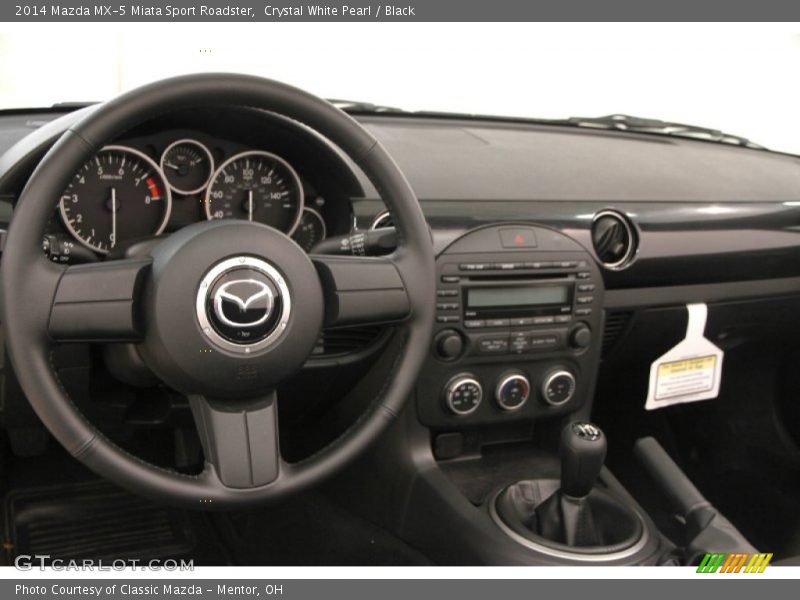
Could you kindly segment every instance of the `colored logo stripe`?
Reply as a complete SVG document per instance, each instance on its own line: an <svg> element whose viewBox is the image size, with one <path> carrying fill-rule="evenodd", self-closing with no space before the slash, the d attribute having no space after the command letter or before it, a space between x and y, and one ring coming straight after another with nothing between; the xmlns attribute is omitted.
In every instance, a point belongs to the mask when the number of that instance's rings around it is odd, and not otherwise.
<svg viewBox="0 0 800 600"><path fill-rule="evenodd" d="M696 573L715 573L718 571L721 573L763 573L773 557L773 553L756 553L752 554L746 553L706 553L703 559L697 569Z"/></svg>

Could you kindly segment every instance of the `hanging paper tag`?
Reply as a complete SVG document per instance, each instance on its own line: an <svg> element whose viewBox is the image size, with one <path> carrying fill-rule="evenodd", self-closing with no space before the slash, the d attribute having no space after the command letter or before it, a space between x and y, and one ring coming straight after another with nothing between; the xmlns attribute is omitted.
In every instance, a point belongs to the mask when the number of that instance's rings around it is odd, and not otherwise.
<svg viewBox="0 0 800 600"><path fill-rule="evenodd" d="M707 314L707 307L705 303L687 304L688 315L689 315L686 335L684 340L652 363L650 371L649 389L645 409L652 410L676 404L712 399L718 396L724 352L704 337Z"/></svg>

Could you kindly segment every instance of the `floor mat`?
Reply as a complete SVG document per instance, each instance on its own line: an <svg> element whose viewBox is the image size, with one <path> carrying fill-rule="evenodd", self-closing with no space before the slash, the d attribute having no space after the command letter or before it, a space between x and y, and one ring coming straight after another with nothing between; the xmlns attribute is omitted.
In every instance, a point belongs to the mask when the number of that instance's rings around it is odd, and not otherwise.
<svg viewBox="0 0 800 600"><path fill-rule="evenodd" d="M157 505L103 481L92 481L72 484L14 490L6 496L4 505L6 532L4 547L10 561L19 555L48 555L53 559L101 559L107 561L118 559L133 559L144 560L174 558L190 555L197 544L190 518L186 512Z"/></svg>
<svg viewBox="0 0 800 600"><path fill-rule="evenodd" d="M326 498L324 494L312 491L292 498L284 503L252 511L215 515L220 521L219 526L220 532L228 547L232 549L237 564L249 565L291 566L295 565L314 566L420 566L432 564L426 557L386 530L364 520Z"/></svg>

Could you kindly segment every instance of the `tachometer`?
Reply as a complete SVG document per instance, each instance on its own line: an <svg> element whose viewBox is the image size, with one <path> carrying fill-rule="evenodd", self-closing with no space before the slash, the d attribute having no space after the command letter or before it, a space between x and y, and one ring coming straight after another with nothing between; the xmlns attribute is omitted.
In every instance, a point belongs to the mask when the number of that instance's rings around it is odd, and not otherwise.
<svg viewBox="0 0 800 600"><path fill-rule="evenodd" d="M271 153L260 151L248 151L231 157L217 169L206 192L205 204L207 219L235 218L260 222L271 226L289 235L296 229L301 217L304 199L302 185L296 172L285 160Z"/></svg>
<svg viewBox="0 0 800 600"><path fill-rule="evenodd" d="M121 241L160 234L166 226L171 210L171 195L162 173L156 163L146 155L132 148L121 146L107 146L102 149L76 173L60 200L60 211L66 227L81 244L97 252L105 254Z"/></svg>

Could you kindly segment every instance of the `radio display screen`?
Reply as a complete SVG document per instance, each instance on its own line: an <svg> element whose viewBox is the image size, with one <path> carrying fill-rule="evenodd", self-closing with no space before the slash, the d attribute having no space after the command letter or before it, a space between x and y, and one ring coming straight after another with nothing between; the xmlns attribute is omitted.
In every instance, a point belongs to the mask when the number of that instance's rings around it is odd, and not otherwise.
<svg viewBox="0 0 800 600"><path fill-rule="evenodd" d="M467 308L472 309L480 309L514 307L530 307L548 305L563 305L569 303L570 288L566 286L526 286L487 287L476 287L467 289Z"/></svg>

